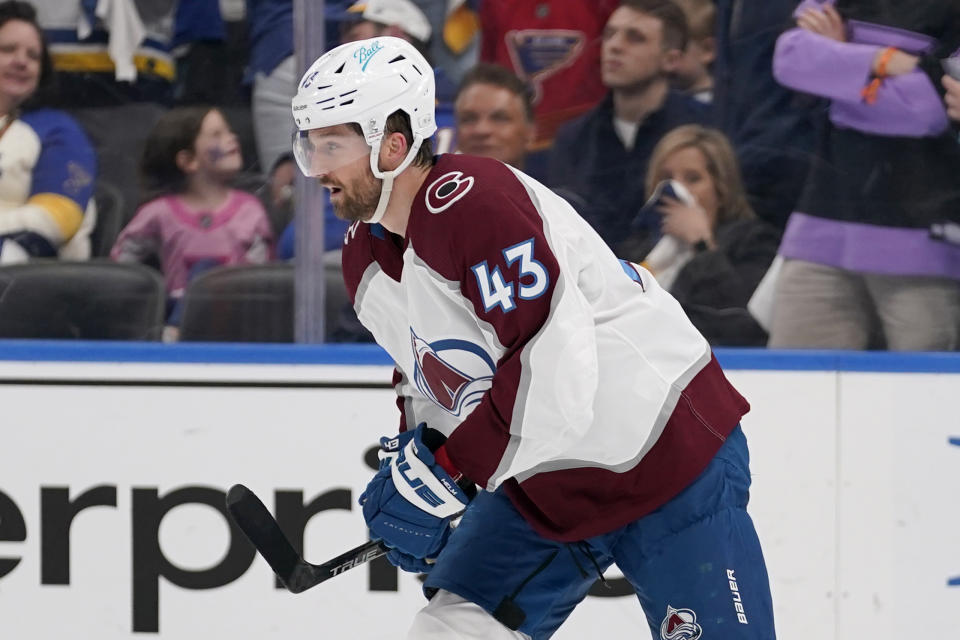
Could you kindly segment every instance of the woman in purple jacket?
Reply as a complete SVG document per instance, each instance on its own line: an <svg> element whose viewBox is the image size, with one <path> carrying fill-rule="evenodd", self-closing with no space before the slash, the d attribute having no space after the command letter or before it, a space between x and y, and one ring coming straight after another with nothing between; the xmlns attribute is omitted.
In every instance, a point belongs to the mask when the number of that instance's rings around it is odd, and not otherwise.
<svg viewBox="0 0 960 640"><path fill-rule="evenodd" d="M785 260L778 284L769 346L860 349L885 346L893 350L956 350L960 331L960 247L938 231L960 222L960 148L950 130L943 98L939 61L960 47L960 4L954 0L804 0L795 13L798 26L779 37L774 60L774 74L779 82L793 89L830 99L829 120L803 193L789 222L779 251Z"/></svg>

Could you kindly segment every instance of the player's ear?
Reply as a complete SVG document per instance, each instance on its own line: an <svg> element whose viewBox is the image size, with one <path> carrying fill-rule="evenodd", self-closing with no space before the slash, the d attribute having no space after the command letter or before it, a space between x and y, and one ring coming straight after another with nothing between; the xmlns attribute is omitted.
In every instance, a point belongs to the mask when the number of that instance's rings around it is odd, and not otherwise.
<svg viewBox="0 0 960 640"><path fill-rule="evenodd" d="M406 155L409 148L405 136L399 132L393 132L384 136L381 143L381 151L380 155L381 165L385 170L392 170L401 164Z"/></svg>

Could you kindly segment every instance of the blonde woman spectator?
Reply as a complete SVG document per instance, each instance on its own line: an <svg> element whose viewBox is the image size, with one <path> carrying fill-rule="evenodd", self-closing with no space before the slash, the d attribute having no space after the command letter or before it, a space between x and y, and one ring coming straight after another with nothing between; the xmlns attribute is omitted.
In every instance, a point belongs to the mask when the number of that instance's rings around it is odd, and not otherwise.
<svg viewBox="0 0 960 640"><path fill-rule="evenodd" d="M645 257L646 265L680 303L696 327L714 345L763 346L767 335L746 309L747 303L775 256L779 239L776 230L756 217L746 198L737 161L729 141L721 132L698 125L686 125L674 129L663 137L653 150L645 185L647 195L653 195L663 181L669 181L678 198L664 196L657 198L655 205L662 217L662 238ZM640 256L624 247L623 256L635 259Z"/></svg>

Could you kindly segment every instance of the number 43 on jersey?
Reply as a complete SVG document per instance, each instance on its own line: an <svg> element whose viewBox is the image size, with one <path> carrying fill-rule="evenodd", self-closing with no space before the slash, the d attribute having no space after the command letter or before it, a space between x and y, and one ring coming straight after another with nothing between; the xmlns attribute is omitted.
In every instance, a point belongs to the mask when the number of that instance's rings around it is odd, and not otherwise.
<svg viewBox="0 0 960 640"><path fill-rule="evenodd" d="M549 276L545 267L534 258L534 238L530 239L507 248L502 251L507 267L511 267L519 261L517 278L506 281L498 266L491 271L486 260L470 267L475 276L485 309L488 312L498 306L506 313L516 308L515 296L525 300L535 299L543 294L549 286Z"/></svg>

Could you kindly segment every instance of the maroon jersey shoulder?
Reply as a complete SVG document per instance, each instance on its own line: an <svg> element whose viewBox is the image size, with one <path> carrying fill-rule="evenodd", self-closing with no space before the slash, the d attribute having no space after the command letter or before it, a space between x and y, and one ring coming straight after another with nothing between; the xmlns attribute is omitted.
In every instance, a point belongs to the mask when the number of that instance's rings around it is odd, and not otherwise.
<svg viewBox="0 0 960 640"><path fill-rule="evenodd" d="M524 185L511 169L499 161L475 156L446 154L440 157L415 198L407 234L417 254L443 275L453 279L461 272L465 262L485 257L493 249L499 251L536 233L542 233L542 220Z"/></svg>
<svg viewBox="0 0 960 640"><path fill-rule="evenodd" d="M483 206L491 200L504 195L518 196L525 193L525 189L509 167L501 162L488 158L476 156L455 154L445 154L438 157L436 162L420 189L415 200L413 210L416 216L424 212L438 216L448 211L462 212Z"/></svg>
<svg viewBox="0 0 960 640"><path fill-rule="evenodd" d="M356 303L356 294L364 275L371 264L376 262L380 270L398 282L401 278L402 266L402 240L389 232L380 224L369 224L361 222L354 222L345 233L341 261L344 281L352 303Z"/></svg>
<svg viewBox="0 0 960 640"><path fill-rule="evenodd" d="M355 302L356 291L367 268L374 261L371 249L370 225L360 222L354 222L348 229L345 235L344 244L341 255L341 260L343 279L351 301Z"/></svg>

